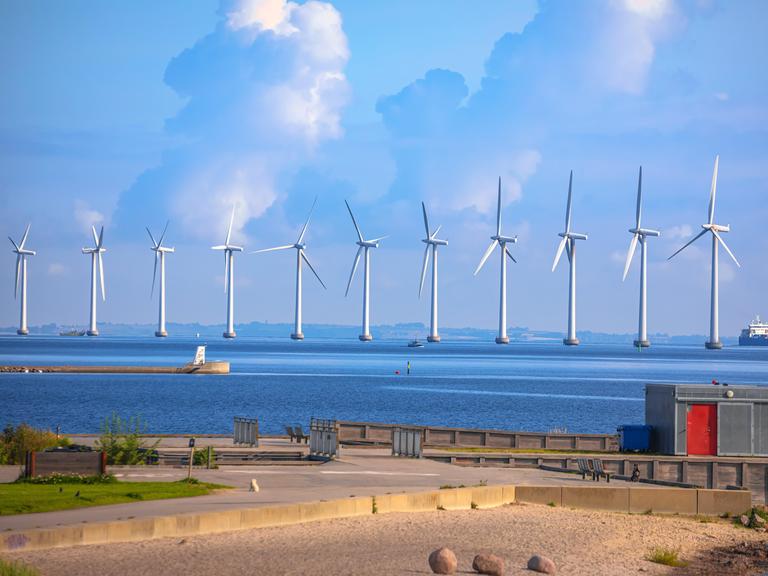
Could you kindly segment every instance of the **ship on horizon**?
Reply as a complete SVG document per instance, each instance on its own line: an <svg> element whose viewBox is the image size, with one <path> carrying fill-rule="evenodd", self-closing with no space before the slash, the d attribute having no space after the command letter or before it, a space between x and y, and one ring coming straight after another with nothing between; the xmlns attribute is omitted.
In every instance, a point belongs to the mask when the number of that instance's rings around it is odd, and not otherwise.
<svg viewBox="0 0 768 576"><path fill-rule="evenodd" d="M739 346L768 346L768 322L762 322L758 314L754 320L749 323L747 328L743 329L739 338Z"/></svg>

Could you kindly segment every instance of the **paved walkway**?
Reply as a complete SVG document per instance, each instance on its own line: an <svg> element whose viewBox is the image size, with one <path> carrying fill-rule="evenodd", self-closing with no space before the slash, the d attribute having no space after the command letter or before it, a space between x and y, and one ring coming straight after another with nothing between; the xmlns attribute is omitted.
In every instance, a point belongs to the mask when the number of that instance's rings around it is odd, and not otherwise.
<svg viewBox="0 0 768 576"><path fill-rule="evenodd" d="M0 517L0 531L45 527L153 516L169 515L245 507L252 507L411 491L431 490L443 486L474 485L484 482L491 484L565 485L594 484L575 475L531 469L463 467L426 460L391 458L388 449L354 449L346 448L339 460L312 466L224 466L215 470L195 469L192 474L200 480L232 486L236 489L201 497L131 503L54 512ZM186 468L154 467L113 467L110 471L123 480L138 481L175 481L186 477ZM19 467L1 467L0 476L16 475ZM248 491L251 479L258 480L261 492L253 493Z"/></svg>

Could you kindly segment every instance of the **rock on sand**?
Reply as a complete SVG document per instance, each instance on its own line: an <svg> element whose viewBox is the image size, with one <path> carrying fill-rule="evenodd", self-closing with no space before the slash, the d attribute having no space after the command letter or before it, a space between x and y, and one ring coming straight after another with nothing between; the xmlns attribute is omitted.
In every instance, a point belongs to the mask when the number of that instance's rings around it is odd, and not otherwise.
<svg viewBox="0 0 768 576"><path fill-rule="evenodd" d="M503 576L504 570L504 560L501 558L492 554L481 554L475 556L472 566L473 569L480 574L492 576Z"/></svg>
<svg viewBox="0 0 768 576"><path fill-rule="evenodd" d="M544 556L534 555L529 560L527 566L528 569L541 573L552 575L556 574L556 565L551 559Z"/></svg>
<svg viewBox="0 0 768 576"><path fill-rule="evenodd" d="M432 552L429 556L429 564L432 571L437 574L454 574L457 568L457 559L454 553L449 548L442 547Z"/></svg>

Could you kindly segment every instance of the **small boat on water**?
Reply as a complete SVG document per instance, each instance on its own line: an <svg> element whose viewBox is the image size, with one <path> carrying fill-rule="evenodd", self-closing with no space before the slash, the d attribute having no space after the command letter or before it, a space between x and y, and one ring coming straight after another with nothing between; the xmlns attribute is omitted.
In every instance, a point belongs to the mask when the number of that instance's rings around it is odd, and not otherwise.
<svg viewBox="0 0 768 576"><path fill-rule="evenodd" d="M74 330L63 331L58 334L61 336L83 336L87 333L86 332L85 330L81 330L73 329Z"/></svg>
<svg viewBox="0 0 768 576"><path fill-rule="evenodd" d="M411 348L417 348L425 346L422 342L415 338L409 342L407 346Z"/></svg>

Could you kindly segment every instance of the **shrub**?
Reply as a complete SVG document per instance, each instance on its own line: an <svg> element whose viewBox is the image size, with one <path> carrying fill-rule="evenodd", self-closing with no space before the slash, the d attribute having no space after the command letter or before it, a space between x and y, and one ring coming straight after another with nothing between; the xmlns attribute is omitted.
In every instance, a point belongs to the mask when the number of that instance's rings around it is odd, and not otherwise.
<svg viewBox="0 0 768 576"><path fill-rule="evenodd" d="M0 559L0 576L39 576L39 572L33 568L18 562L8 562Z"/></svg>
<svg viewBox="0 0 768 576"><path fill-rule="evenodd" d="M655 563L673 567L683 567L687 565L687 563L679 558L679 551L669 548L655 548L646 557L647 560Z"/></svg>
<svg viewBox="0 0 768 576"><path fill-rule="evenodd" d="M194 453L193 462L194 466L208 466L208 447L201 447L200 449L196 449ZM215 456L215 450L211 447L211 462L210 464L212 468L216 467Z"/></svg>
<svg viewBox="0 0 768 576"><path fill-rule="evenodd" d="M37 429L23 423L15 427L11 425L6 426L0 435L0 464L24 464L27 451L40 451L59 446L65 447L72 443L66 438L57 438L56 434L48 430Z"/></svg>
<svg viewBox="0 0 768 576"><path fill-rule="evenodd" d="M101 434L96 443L97 448L107 453L107 464L119 464L128 465L145 464L154 454L159 441L149 446L141 436L143 431L139 417L133 417L126 421L117 414L114 414L110 417L104 419L101 430Z"/></svg>

